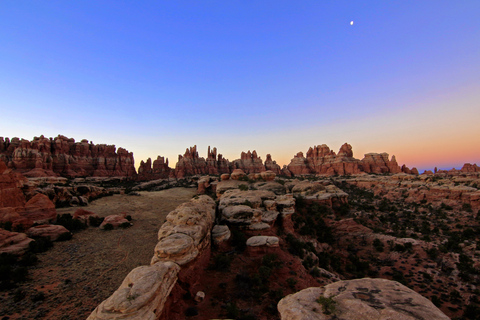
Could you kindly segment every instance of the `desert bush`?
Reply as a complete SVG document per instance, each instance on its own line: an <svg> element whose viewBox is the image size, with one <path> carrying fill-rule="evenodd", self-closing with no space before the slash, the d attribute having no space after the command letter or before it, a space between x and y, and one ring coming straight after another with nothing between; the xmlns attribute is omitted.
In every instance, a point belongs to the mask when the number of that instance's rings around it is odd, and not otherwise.
<svg viewBox="0 0 480 320"><path fill-rule="evenodd" d="M58 238L57 237L57 241L67 241L71 239L72 239L72 234L69 232L65 232L61 234L60 234Z"/></svg>
<svg viewBox="0 0 480 320"><path fill-rule="evenodd" d="M105 219L103 218L102 218L94 216L89 216L88 221L89 221L89 225L95 227L99 227L103 221Z"/></svg>
<svg viewBox="0 0 480 320"><path fill-rule="evenodd" d="M79 231L82 230L86 229L86 225L84 223L77 219L73 219L72 215L68 214L64 214L59 216L58 215L56 223L57 225L61 225L63 226L71 232Z"/></svg>
<svg viewBox="0 0 480 320"><path fill-rule="evenodd" d="M119 225L119 228L125 229L131 227L131 224L128 222L123 222L123 223Z"/></svg>
<svg viewBox="0 0 480 320"><path fill-rule="evenodd" d="M105 223L103 230L109 231L114 229L114 226L112 224L108 223L106 225Z"/></svg>
<svg viewBox="0 0 480 320"><path fill-rule="evenodd" d="M39 253L47 251L49 248L53 247L53 245L52 241L48 238L42 237L43 238L38 238L33 241L29 243L29 250L34 253Z"/></svg>
<svg viewBox="0 0 480 320"><path fill-rule="evenodd" d="M243 184L239 185L239 190L244 191L248 191L249 189L250 188L246 185Z"/></svg>
<svg viewBox="0 0 480 320"><path fill-rule="evenodd" d="M327 297L321 296L316 300L322 307L322 309L323 313L327 315L334 314L336 310L336 301L332 298L334 297Z"/></svg>

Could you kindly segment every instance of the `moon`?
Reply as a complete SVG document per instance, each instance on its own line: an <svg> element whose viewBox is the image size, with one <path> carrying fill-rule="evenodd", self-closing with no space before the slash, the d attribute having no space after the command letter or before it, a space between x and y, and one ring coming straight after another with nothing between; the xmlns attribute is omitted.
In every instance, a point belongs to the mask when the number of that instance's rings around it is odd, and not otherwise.
<svg viewBox="0 0 480 320"><path fill-rule="evenodd" d="M350 25L353 25L355 23L352 21L351 20Z"/></svg>

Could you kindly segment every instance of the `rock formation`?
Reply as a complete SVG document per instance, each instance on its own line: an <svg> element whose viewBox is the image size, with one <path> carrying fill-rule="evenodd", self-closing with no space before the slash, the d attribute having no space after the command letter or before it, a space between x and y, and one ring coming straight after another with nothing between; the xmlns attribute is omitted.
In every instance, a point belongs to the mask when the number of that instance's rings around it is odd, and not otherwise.
<svg viewBox="0 0 480 320"><path fill-rule="evenodd" d="M21 188L25 188L27 184L26 178L22 175L6 168L6 166L0 159L0 223L10 222L14 226L21 226L25 228L29 228L34 224L38 224L47 223L55 219L57 214L53 203L48 197L42 194L36 194L27 202Z"/></svg>
<svg viewBox="0 0 480 320"><path fill-rule="evenodd" d="M169 166L168 158L165 162L165 158L158 156L156 160L153 161L153 169L152 164L151 158L148 158L146 162L142 160L139 167L138 172L137 180L141 181L161 179L165 179L170 177L173 171Z"/></svg>
<svg viewBox="0 0 480 320"><path fill-rule="evenodd" d="M106 145L104 144L96 145L84 139L78 142L71 138L60 135L55 138L45 138L43 135L39 137L35 137L32 141L16 138L11 139L0 137L0 158L11 168L28 176L45 176L58 175L67 177L90 176L108 177L109 176L121 176L132 177L136 175L134 164L133 154L122 148L116 149L114 145Z"/></svg>
<svg viewBox="0 0 480 320"><path fill-rule="evenodd" d="M193 296L197 291L196 284L207 264L210 256L211 234L215 217L215 203L209 196L201 196L181 205L167 215L167 220L160 229L158 235L159 242L155 248L154 254L150 266L143 266L136 268L129 273L119 288L96 308L88 318L88 320L101 319L168 319L181 319L185 315L174 316L173 307L188 289ZM181 284L187 288L182 288Z"/></svg>
<svg viewBox="0 0 480 320"><path fill-rule="evenodd" d="M232 168L235 169L239 169L243 170L246 174L255 173L259 173L266 170L261 159L262 158L259 158L256 151L255 150L252 152L248 151L247 153L243 152L241 154L241 158L237 159L232 162Z"/></svg>
<svg viewBox="0 0 480 320"><path fill-rule="evenodd" d="M214 148L211 150L209 145L208 150L206 162L207 170L207 174L216 175L220 175L225 173L229 173L231 172L230 167L230 165L228 160L223 158L224 157L220 154L217 155L217 150L218 149Z"/></svg>
<svg viewBox="0 0 480 320"><path fill-rule="evenodd" d="M344 143L337 154L326 145L324 144L311 148L307 151L306 158L302 152L297 153L286 168L288 170L283 170L284 174L299 175L315 174L328 175L347 175L358 174L363 172L368 173L398 173L402 171L398 165L394 155L390 161L387 153L378 154L376 153L370 153L365 155L364 159L360 160L354 158L351 145Z"/></svg>
<svg viewBox="0 0 480 320"><path fill-rule="evenodd" d="M278 175L282 174L281 169L281 167L275 162L277 161L273 161L270 154L268 154L267 153L266 158L264 165L266 170L268 171L268 170L272 171L277 175Z"/></svg>
<svg viewBox="0 0 480 320"><path fill-rule="evenodd" d="M361 319L379 320L384 319L412 319L429 319L448 320L449 318L443 313L430 301L416 292L397 282L389 280L364 278L360 279L339 281L323 287L316 287L308 288L284 298L277 304L281 319L287 320L316 319L321 320L336 319L340 320Z"/></svg>

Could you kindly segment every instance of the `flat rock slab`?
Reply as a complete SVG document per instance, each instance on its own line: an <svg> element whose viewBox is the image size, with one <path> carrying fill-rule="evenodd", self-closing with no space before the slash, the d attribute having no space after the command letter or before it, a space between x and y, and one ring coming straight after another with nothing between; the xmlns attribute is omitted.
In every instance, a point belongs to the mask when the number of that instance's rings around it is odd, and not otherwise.
<svg viewBox="0 0 480 320"><path fill-rule="evenodd" d="M349 280L335 282L324 287L311 287L285 297L278 304L278 309L282 320L306 320L310 319L327 320L349 320L353 319L360 320L409 320L428 319L445 320L450 319L444 314L429 300L398 282L384 279L376 279L365 278L361 279ZM330 309L330 314L325 313L325 305L318 302L319 296L333 300L334 307Z"/></svg>
<svg viewBox="0 0 480 320"><path fill-rule="evenodd" d="M278 247L279 245L279 239L278 237L268 236L253 236L248 239L246 243L248 247L258 247L262 246L271 247Z"/></svg>

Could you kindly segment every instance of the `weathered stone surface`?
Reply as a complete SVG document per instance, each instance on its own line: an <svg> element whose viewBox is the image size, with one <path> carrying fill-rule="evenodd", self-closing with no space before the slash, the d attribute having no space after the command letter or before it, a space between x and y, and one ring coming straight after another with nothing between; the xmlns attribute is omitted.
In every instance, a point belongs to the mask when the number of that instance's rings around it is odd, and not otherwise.
<svg viewBox="0 0 480 320"><path fill-rule="evenodd" d="M29 247L29 243L33 241L33 239L27 237L27 235L23 233L11 232L0 228L0 253L7 253L17 255L23 255L27 251Z"/></svg>
<svg viewBox="0 0 480 320"><path fill-rule="evenodd" d="M266 181L273 181L275 178L276 177L276 173L270 170L268 170L260 173L261 178Z"/></svg>
<svg viewBox="0 0 480 320"><path fill-rule="evenodd" d="M156 263L150 266L143 266L133 269L127 276L119 288L108 298L97 307L87 319L88 320L125 319L139 319L151 320L158 319L162 313L165 302L177 280L177 275L181 268L175 263L167 261Z"/></svg>
<svg viewBox="0 0 480 320"><path fill-rule="evenodd" d="M27 219L33 223L39 224L48 223L56 219L57 215L56 211L55 206L50 199L46 196L42 194L36 194L33 198L28 201L25 206L25 211L20 213L21 216Z"/></svg>
<svg viewBox="0 0 480 320"><path fill-rule="evenodd" d="M212 230L212 238L215 244L219 244L229 240L231 236L231 232L228 226L226 225L215 225Z"/></svg>
<svg viewBox="0 0 480 320"><path fill-rule="evenodd" d="M73 219L77 219L83 222L84 223L89 225L89 221L90 217L98 219L99 217L96 213L86 210L82 209L78 209L74 212Z"/></svg>
<svg viewBox="0 0 480 320"><path fill-rule="evenodd" d="M67 177L88 176L125 176L132 177L136 175L133 158L133 154L122 148L116 149L114 145L106 145L104 144L96 145L86 139L76 143L74 139L60 135L55 138L35 137L32 141L16 138L9 139L9 138L4 139L0 137L0 157L7 162L8 167L22 173L26 173L32 176L40 176L52 173Z"/></svg>
<svg viewBox="0 0 480 320"><path fill-rule="evenodd" d="M233 180L238 180L246 175L244 171L241 169L236 169L231 173L230 178Z"/></svg>
<svg viewBox="0 0 480 320"><path fill-rule="evenodd" d="M277 305L282 320L304 320L308 319L329 320L333 319L344 320L358 319L379 320L389 319L394 320L441 319L450 319L432 304L433 303L412 290L397 282L383 279L375 279L366 278L362 279L339 281L323 287L316 287L308 288L284 298ZM323 306L316 301L321 296L335 300L335 311L327 316L323 310Z"/></svg>
<svg viewBox="0 0 480 320"><path fill-rule="evenodd" d="M60 225L37 225L39 226L32 227L27 230L27 234L28 236L33 238L40 237L44 237L49 239L52 241L56 241L61 235L66 233L70 234L70 231L64 227Z"/></svg>
<svg viewBox="0 0 480 320"><path fill-rule="evenodd" d="M215 203L212 198L204 195L179 206L167 215L166 221L159 230L158 235L159 242L156 247L152 263L159 261L174 261L181 265L187 264L198 256L204 250L210 246L211 231L215 217Z"/></svg>
<svg viewBox="0 0 480 320"><path fill-rule="evenodd" d="M279 239L278 237L268 236L254 236L252 237L251 237L247 240L246 245L252 247L259 247L263 246L270 247L278 247L279 245Z"/></svg>
<svg viewBox="0 0 480 320"><path fill-rule="evenodd" d="M199 252L198 248L195 246L193 238L183 233L173 233L161 239L157 244L155 248L155 254L152 260L152 264L161 261L172 261L176 263L181 266L186 264L190 262L198 256Z"/></svg>
<svg viewBox="0 0 480 320"><path fill-rule="evenodd" d="M21 188L23 188L29 181L22 175L18 173L12 172L12 170L8 169L5 163L0 160L0 208L5 207L20 207L25 205L25 198Z"/></svg>
<svg viewBox="0 0 480 320"><path fill-rule="evenodd" d="M108 224L112 225L114 229L125 223L130 224L130 222L126 219L124 214L121 215L110 215L106 217L105 217L104 221L100 224L99 228L101 229L105 229L105 226Z"/></svg>
<svg viewBox="0 0 480 320"><path fill-rule="evenodd" d="M247 174L254 173L258 173L266 171L265 167L260 157L259 158L255 150L252 152L248 151L247 153L243 152L241 154L241 158L237 159L232 162L232 169L239 169L243 170Z"/></svg>

